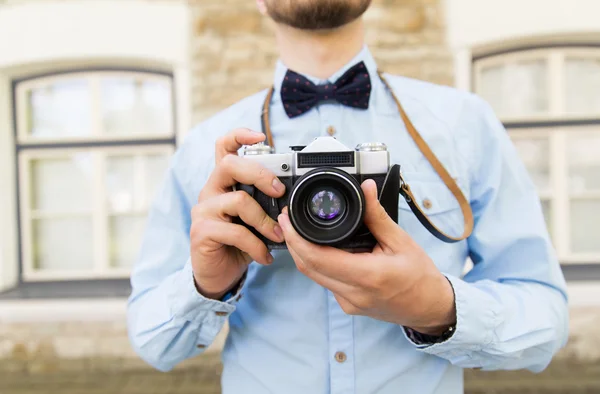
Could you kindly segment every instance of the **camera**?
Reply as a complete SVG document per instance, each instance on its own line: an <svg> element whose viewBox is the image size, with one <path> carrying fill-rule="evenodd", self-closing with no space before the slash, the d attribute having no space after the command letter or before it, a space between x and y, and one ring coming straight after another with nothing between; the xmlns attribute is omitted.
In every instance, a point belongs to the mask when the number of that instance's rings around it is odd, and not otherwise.
<svg viewBox="0 0 600 394"><path fill-rule="evenodd" d="M287 153L276 154L272 147L261 143L245 147L243 154L244 159L257 161L276 175L286 187L285 195L279 198L269 197L251 185L238 184L234 188L248 193L254 198L270 217L276 220L282 209L287 206L291 223L297 232L305 239L315 244L326 245L352 251L371 251L377 242L363 222L365 210L365 197L361 188L361 183L368 179L373 179L377 186L379 200L390 217L397 223L398 217L398 202L401 183L400 179L400 165L390 165L390 157L385 144L377 142L359 144L355 149L350 149L333 137L319 137L307 146L292 146ZM276 243L264 237L251 227L239 222L247 227L271 249L286 249L285 243Z"/></svg>

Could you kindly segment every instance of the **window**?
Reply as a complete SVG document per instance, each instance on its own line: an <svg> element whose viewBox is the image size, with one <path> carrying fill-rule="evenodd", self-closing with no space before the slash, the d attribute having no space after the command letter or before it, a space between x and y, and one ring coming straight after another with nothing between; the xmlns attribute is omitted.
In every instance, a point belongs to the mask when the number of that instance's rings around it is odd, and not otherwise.
<svg viewBox="0 0 600 394"><path fill-rule="evenodd" d="M547 223L560 259L564 263L600 263L600 232L597 227L600 222L600 48L587 48L567 47L521 51L481 58L475 61L475 91L488 101L505 124L520 155L538 189Z"/></svg>
<svg viewBox="0 0 600 394"><path fill-rule="evenodd" d="M63 74L25 80L15 83L20 214L20 232L23 281L126 277L137 255L149 204L166 170L175 143L173 111L172 78L167 75L144 72L114 71L99 71Z"/></svg>

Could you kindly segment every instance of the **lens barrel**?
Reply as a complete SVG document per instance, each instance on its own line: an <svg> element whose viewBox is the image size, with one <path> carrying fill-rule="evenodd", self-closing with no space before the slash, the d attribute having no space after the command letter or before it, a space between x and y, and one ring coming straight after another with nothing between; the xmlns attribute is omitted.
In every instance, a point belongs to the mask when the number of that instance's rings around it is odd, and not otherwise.
<svg viewBox="0 0 600 394"><path fill-rule="evenodd" d="M342 243L355 235L356 231L362 226L365 207L365 198L359 183L353 176L339 169L326 167L322 167L313 170L300 177L290 192L289 209L290 220L296 231L303 237L313 243L324 245L334 245Z"/></svg>

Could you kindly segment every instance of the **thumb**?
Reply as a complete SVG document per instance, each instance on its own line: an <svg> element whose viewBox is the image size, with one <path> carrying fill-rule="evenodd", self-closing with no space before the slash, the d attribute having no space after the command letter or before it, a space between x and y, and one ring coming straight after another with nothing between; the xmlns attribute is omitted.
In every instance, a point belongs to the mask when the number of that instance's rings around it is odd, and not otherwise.
<svg viewBox="0 0 600 394"><path fill-rule="evenodd" d="M403 237L406 233L392 220L378 200L377 191L377 186L373 180L367 180L361 185L366 201L366 210L364 220L366 225L384 250L389 249L393 250L397 248L402 241Z"/></svg>

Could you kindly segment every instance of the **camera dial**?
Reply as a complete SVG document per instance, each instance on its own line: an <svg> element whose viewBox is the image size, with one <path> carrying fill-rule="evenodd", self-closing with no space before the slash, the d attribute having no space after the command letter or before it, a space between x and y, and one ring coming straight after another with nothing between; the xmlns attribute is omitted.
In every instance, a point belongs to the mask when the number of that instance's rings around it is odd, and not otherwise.
<svg viewBox="0 0 600 394"><path fill-rule="evenodd" d="M274 152L274 148L261 142L256 144L245 147L244 151L244 155L262 155L273 154Z"/></svg>
<svg viewBox="0 0 600 394"><path fill-rule="evenodd" d="M372 152L387 151L387 147L384 143L376 142L371 142L367 143L362 143L358 145L357 144L356 151L363 152Z"/></svg>

